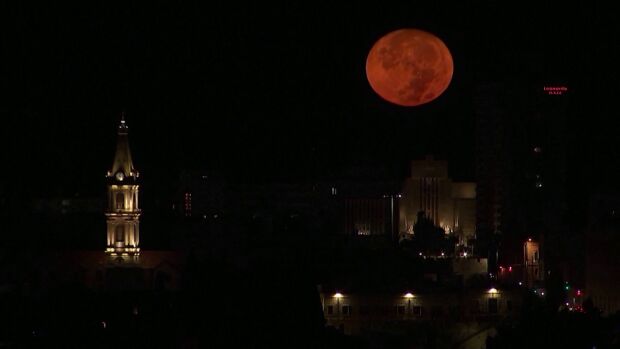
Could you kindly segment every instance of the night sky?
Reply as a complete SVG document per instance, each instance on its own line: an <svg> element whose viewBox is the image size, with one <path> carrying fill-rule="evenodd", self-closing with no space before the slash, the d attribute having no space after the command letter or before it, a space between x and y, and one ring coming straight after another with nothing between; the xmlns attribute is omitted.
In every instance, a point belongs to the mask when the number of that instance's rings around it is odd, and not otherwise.
<svg viewBox="0 0 620 349"><path fill-rule="evenodd" d="M3 116L2 145L6 166L0 178L6 188L26 187L36 195L99 195L104 192L103 176L112 164L119 113L126 110L134 161L146 181L162 183L177 178L180 169L214 170L231 177L288 180L330 175L349 165L382 165L398 176L409 160L431 154L449 160L454 177L474 180L474 111L471 97L478 82L522 80L537 85L562 84L570 87L571 109L584 121L581 141L592 156L586 166L605 170L612 179L617 173L617 129L614 125L618 53L617 27L611 9L593 5L570 7L567 3L512 7L494 1L456 4L408 1L398 5L386 2L323 5L315 3L268 5L208 1L201 5L155 2L144 4L101 4L18 6L8 8L2 36ZM364 68L367 51L383 34L404 27L420 28L439 36L451 50L455 64L453 82L443 95L427 105L410 109L391 105L373 93L366 80Z"/></svg>

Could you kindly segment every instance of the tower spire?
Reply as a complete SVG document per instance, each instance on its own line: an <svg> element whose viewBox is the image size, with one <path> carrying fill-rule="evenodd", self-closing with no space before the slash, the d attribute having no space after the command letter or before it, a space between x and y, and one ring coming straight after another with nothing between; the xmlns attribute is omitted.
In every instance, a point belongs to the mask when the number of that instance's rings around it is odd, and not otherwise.
<svg viewBox="0 0 620 349"><path fill-rule="evenodd" d="M112 169L108 173L108 206L106 210L107 232L107 246L106 251L109 255L122 260L126 257L136 259L140 251L139 244L140 239L139 228L139 219L141 212L139 208L139 189L138 174L133 165L128 139L128 127L125 120L125 113L122 111L117 133L117 146Z"/></svg>
<svg viewBox="0 0 620 349"><path fill-rule="evenodd" d="M117 144L116 151L111 171L108 172L108 177L113 177L120 181L121 181L125 178L130 178L135 179L138 177L138 173L134 168L128 140L128 126L125 119L125 113L124 110L121 114L121 119L118 127L117 138Z"/></svg>

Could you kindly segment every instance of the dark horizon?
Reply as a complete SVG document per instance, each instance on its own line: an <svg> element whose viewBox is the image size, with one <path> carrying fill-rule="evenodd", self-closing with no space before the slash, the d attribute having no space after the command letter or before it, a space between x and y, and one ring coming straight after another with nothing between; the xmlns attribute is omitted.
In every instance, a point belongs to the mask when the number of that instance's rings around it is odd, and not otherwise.
<svg viewBox="0 0 620 349"><path fill-rule="evenodd" d="M35 185L46 175L37 191L97 194L102 188L98 182L109 168L114 148L115 130L121 111L126 110L135 162L147 181L162 183L186 169L211 170L233 177L249 174L264 180L299 180L328 176L354 164L386 166L393 177L405 176L409 161L430 154L449 161L452 177L465 180L475 179L474 156L475 108L472 101L477 86L491 81L536 90L548 85L567 85L573 117L585 119L577 124L593 168L613 154L614 143L606 106L612 100L614 72L597 73L597 66L613 63L616 52L602 39L614 32L605 9L583 5L582 9L550 4L535 7L503 8L487 2L476 5L459 4L447 8L438 4L385 5L380 12L367 4L352 8L347 6L291 5L285 8L216 4L203 8L179 8L160 3L148 8L128 6L117 9L93 6L41 8L13 7L6 44L8 102L2 107L5 125L2 137L10 168L21 170L18 180ZM369 87L363 69L370 46L385 33L401 27L415 27L434 33L444 41L452 52L456 68L450 87L437 100L417 108L396 107L382 100ZM11 180L7 171L1 178Z"/></svg>

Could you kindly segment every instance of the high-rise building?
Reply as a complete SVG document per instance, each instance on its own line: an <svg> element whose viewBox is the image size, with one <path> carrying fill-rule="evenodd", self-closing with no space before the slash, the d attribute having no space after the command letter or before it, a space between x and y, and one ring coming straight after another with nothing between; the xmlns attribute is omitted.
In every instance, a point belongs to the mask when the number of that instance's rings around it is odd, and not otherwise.
<svg viewBox="0 0 620 349"><path fill-rule="evenodd" d="M118 127L117 146L112 168L107 174L107 199L108 203L106 211L107 229L107 246L106 251L109 255L129 258L138 256L140 252L139 245L140 241L139 226L140 221L139 196L139 173L134 167L129 146L128 135L128 127L123 116Z"/></svg>
<svg viewBox="0 0 620 349"><path fill-rule="evenodd" d="M393 194L380 196L359 198L351 197L344 198L344 211L345 215L344 228L345 233L359 236L382 235L393 237L395 214L395 208L398 204L398 196Z"/></svg>
<svg viewBox="0 0 620 349"><path fill-rule="evenodd" d="M476 212L477 230L479 234L487 235L499 231L502 220L503 194L504 188L506 167L504 143L504 116L501 102L502 84L488 84L483 86L479 85L475 101L476 107L476 155L477 199Z"/></svg>
<svg viewBox="0 0 620 349"><path fill-rule="evenodd" d="M402 195L399 208L399 231L405 233L412 233L419 212L424 212L426 217L432 220L434 224L441 227L448 233L454 233L459 240L459 244L467 246L470 240L474 238L476 225L475 218L476 196L476 183L462 182L453 182L448 175L448 166L446 161L434 160L431 156L424 160L414 160L411 164L411 176L404 181L402 189Z"/></svg>
<svg viewBox="0 0 620 349"><path fill-rule="evenodd" d="M568 108L568 88L563 85L548 85L513 81L509 83L489 83L478 86L475 97L476 129L477 223L478 237L486 241L489 255L494 258L499 247L499 260L503 265L523 264L522 247L527 238L544 239L545 244L541 251L541 259L555 258L559 263L546 263L545 267L562 264L561 260L569 254L564 243L574 227L570 222L568 189L573 178L568 170L571 152L570 114Z"/></svg>

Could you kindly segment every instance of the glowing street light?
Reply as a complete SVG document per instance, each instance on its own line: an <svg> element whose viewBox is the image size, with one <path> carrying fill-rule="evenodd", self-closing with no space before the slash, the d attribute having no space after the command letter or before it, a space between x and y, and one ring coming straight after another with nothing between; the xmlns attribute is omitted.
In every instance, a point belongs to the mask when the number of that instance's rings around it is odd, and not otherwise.
<svg viewBox="0 0 620 349"><path fill-rule="evenodd" d="M404 295L405 299L406 298L408 302L408 310L407 310L410 315L411 313L411 299L415 297L414 296L412 293L409 292Z"/></svg>
<svg viewBox="0 0 620 349"><path fill-rule="evenodd" d="M340 305L340 299L344 296L340 293L339 292L335 293L333 297L336 298L337 304L337 314L339 315L341 314Z"/></svg>

